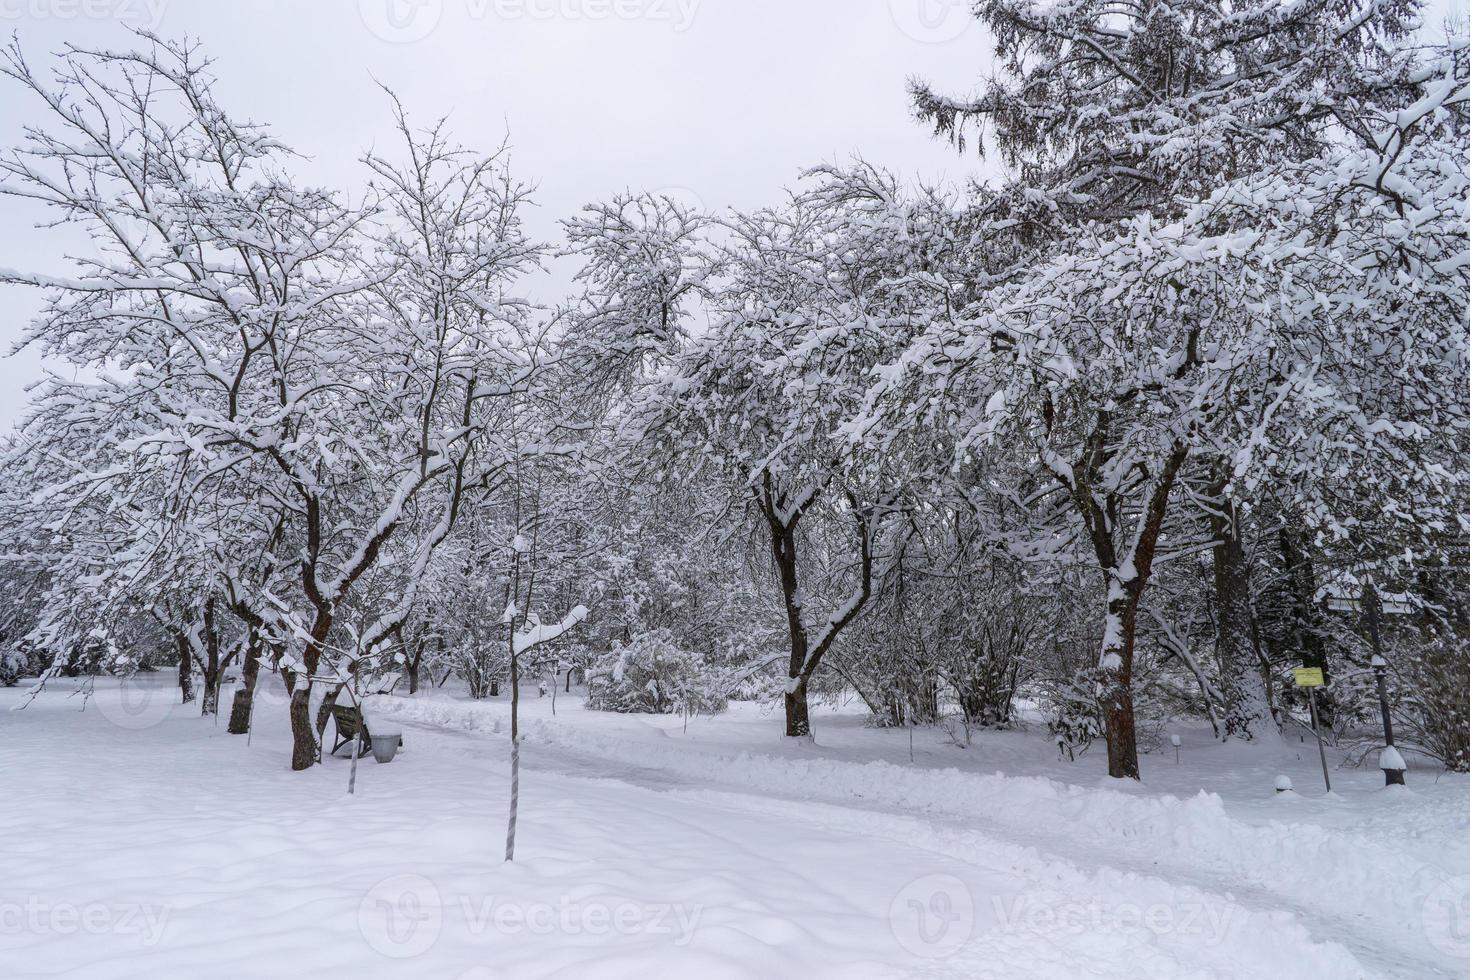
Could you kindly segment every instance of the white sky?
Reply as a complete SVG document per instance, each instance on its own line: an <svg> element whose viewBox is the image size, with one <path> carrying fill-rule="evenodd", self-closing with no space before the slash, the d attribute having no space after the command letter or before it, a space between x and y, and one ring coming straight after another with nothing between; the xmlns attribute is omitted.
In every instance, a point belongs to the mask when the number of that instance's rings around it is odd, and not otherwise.
<svg viewBox="0 0 1470 980"><path fill-rule="evenodd" d="M539 184L531 228L542 239L554 235L556 219L625 188L663 190L714 209L772 202L804 166L861 153L906 176L960 179L979 166L931 137L909 114L904 79L915 73L963 91L974 85L988 58L988 43L958 0L251 0L0 0L0 31L16 33L35 67L63 43L124 46L127 24L150 26L165 37L196 36L215 60L221 99L231 111L268 124L279 138L311 157L305 177L331 186L355 189L363 183L357 157L373 141L390 148L388 104L373 79L393 87L413 114L424 119L448 112L460 141L489 150L509 132L517 175ZM63 250L87 246L74 237L34 228L39 209L0 196L0 266L63 272ZM40 375L40 359L26 351L0 362L0 429L15 421L25 400L24 386ZM9 350L38 305L35 293L0 286L0 350ZM14 87L0 87L0 147L18 143L21 125L38 118L34 104Z"/></svg>
<svg viewBox="0 0 1470 980"><path fill-rule="evenodd" d="M215 59L221 98L233 112L270 125L277 136L310 158L304 177L354 192L363 183L357 156L374 141L389 146L389 110L374 78L394 88L412 113L424 119L448 113L461 142L489 150L509 132L517 175L540 184L531 230L544 240L555 235L557 219L626 188L664 191L713 209L771 203L805 166L861 154L905 176L959 180L980 169L974 156L961 158L910 117L905 78L921 74L949 92L968 92L988 70L990 44L969 15L966 0L232 0L0 0L0 32L16 34L37 68L62 44L126 46L130 24L170 37L195 36ZM64 250L88 247L78 236L36 229L38 209L0 196L0 266L62 273ZM33 351L0 360L0 431L14 422L42 365ZM0 356L16 341L39 303L35 293L0 286ZM0 86L0 146L13 146L37 109L16 88ZM1468 0L1431 0L1428 22L1437 22ZM558 274L543 289L558 292Z"/></svg>

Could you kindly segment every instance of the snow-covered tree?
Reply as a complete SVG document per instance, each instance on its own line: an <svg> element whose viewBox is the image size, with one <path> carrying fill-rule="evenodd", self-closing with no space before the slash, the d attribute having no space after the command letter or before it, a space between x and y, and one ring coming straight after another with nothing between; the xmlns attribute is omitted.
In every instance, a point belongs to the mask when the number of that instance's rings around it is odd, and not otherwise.
<svg viewBox="0 0 1470 980"><path fill-rule="evenodd" d="M3 68L49 115L0 166L7 192L37 199L102 242L98 257L78 261L74 277L7 271L3 280L50 290L51 301L30 332L30 343L85 370L78 381L49 381L28 426L33 443L85 424L97 438L50 493L59 505L100 498L112 514L135 504L154 538L166 538L199 502L248 487L238 506L288 514L298 577L292 592L272 598L293 645L281 662L296 681L292 692L293 768L310 766L318 753L308 707L316 680L339 678L347 660L372 653L405 617L421 572L456 520L467 487L492 479L502 463L485 445L501 429L497 409L535 373L537 336L523 303L507 290L539 254L519 225L524 189L510 178L502 154L470 155L450 143L441 126L416 134L399 111L405 163L372 153L365 160L374 177L368 206L353 209L329 192L296 187L285 175L290 153L260 127L236 122L215 99L207 65L193 47L149 39L140 51L66 50L51 80L35 72L13 46ZM389 549L403 569L399 589L348 634L338 631L354 589ZM128 533L106 559L147 560L132 546L148 536Z"/></svg>
<svg viewBox="0 0 1470 980"><path fill-rule="evenodd" d="M637 407L638 424L648 446L658 446L663 464L720 486L730 512L748 514L772 564L788 631L786 734L795 737L810 736L808 688L824 657L870 599L887 553L885 539L898 524L900 478L879 460L859 460L843 426L860 405L870 370L883 362L934 308L946 308L947 284L932 271L956 246L945 221L950 211L932 194L908 200L892 177L865 165L815 172L812 186L785 207L737 217L728 224L719 280L710 290L711 329L693 341ZM837 549L834 535L817 531L840 527L848 543ZM826 547L811 556L803 553L819 537Z"/></svg>

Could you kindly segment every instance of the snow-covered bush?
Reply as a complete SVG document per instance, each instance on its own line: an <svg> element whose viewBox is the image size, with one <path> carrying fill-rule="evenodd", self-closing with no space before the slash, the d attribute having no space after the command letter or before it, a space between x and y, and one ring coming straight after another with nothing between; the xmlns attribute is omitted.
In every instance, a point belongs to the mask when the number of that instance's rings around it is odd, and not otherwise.
<svg viewBox="0 0 1470 980"><path fill-rule="evenodd" d="M1104 727L1100 707L1091 692L1095 686L1094 671L1080 671L1072 683L1061 687L1047 697L1051 708L1047 724L1048 730L1059 751L1059 757L1064 755L1073 760L1090 746L1093 741L1102 736Z"/></svg>
<svg viewBox="0 0 1470 980"><path fill-rule="evenodd" d="M626 644L618 643L588 670L588 708L617 712L682 713L719 713L727 707L727 697L721 689L717 673L707 667L698 655L677 646L667 630L656 630L636 636Z"/></svg>
<svg viewBox="0 0 1470 980"><path fill-rule="evenodd" d="M1452 772L1470 773L1470 643L1451 635L1426 644L1419 659L1409 662L1412 710L1407 713L1406 734L1413 743L1438 759Z"/></svg>
<svg viewBox="0 0 1470 980"><path fill-rule="evenodd" d="M18 651L11 649L0 649L0 687L7 687L14 686L21 675L25 662L25 657Z"/></svg>

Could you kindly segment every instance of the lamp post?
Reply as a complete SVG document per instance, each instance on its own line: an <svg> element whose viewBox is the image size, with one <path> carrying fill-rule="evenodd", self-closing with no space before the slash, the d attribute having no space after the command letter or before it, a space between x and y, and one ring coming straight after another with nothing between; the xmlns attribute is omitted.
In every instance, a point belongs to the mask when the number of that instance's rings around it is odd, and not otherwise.
<svg viewBox="0 0 1470 980"><path fill-rule="evenodd" d="M1387 661L1382 654L1379 624L1380 603L1375 588L1370 584L1365 587L1363 597L1373 651L1372 662L1384 731L1385 748L1380 755L1380 766L1385 776L1385 785L1405 785L1404 762L1394 743L1391 715L1386 686Z"/></svg>

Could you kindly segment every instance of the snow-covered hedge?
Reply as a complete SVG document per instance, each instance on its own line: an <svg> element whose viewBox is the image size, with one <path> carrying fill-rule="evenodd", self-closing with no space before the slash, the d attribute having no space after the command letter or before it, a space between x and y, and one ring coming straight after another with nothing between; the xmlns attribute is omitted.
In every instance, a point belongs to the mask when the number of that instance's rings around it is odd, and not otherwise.
<svg viewBox="0 0 1470 980"><path fill-rule="evenodd" d="M599 658L587 672L588 708L619 712L674 713L688 711L692 713L716 713L725 710L728 698L720 689L716 672L708 668L698 655L676 646L668 630L656 630L634 636L628 643L616 643L611 651Z"/></svg>

